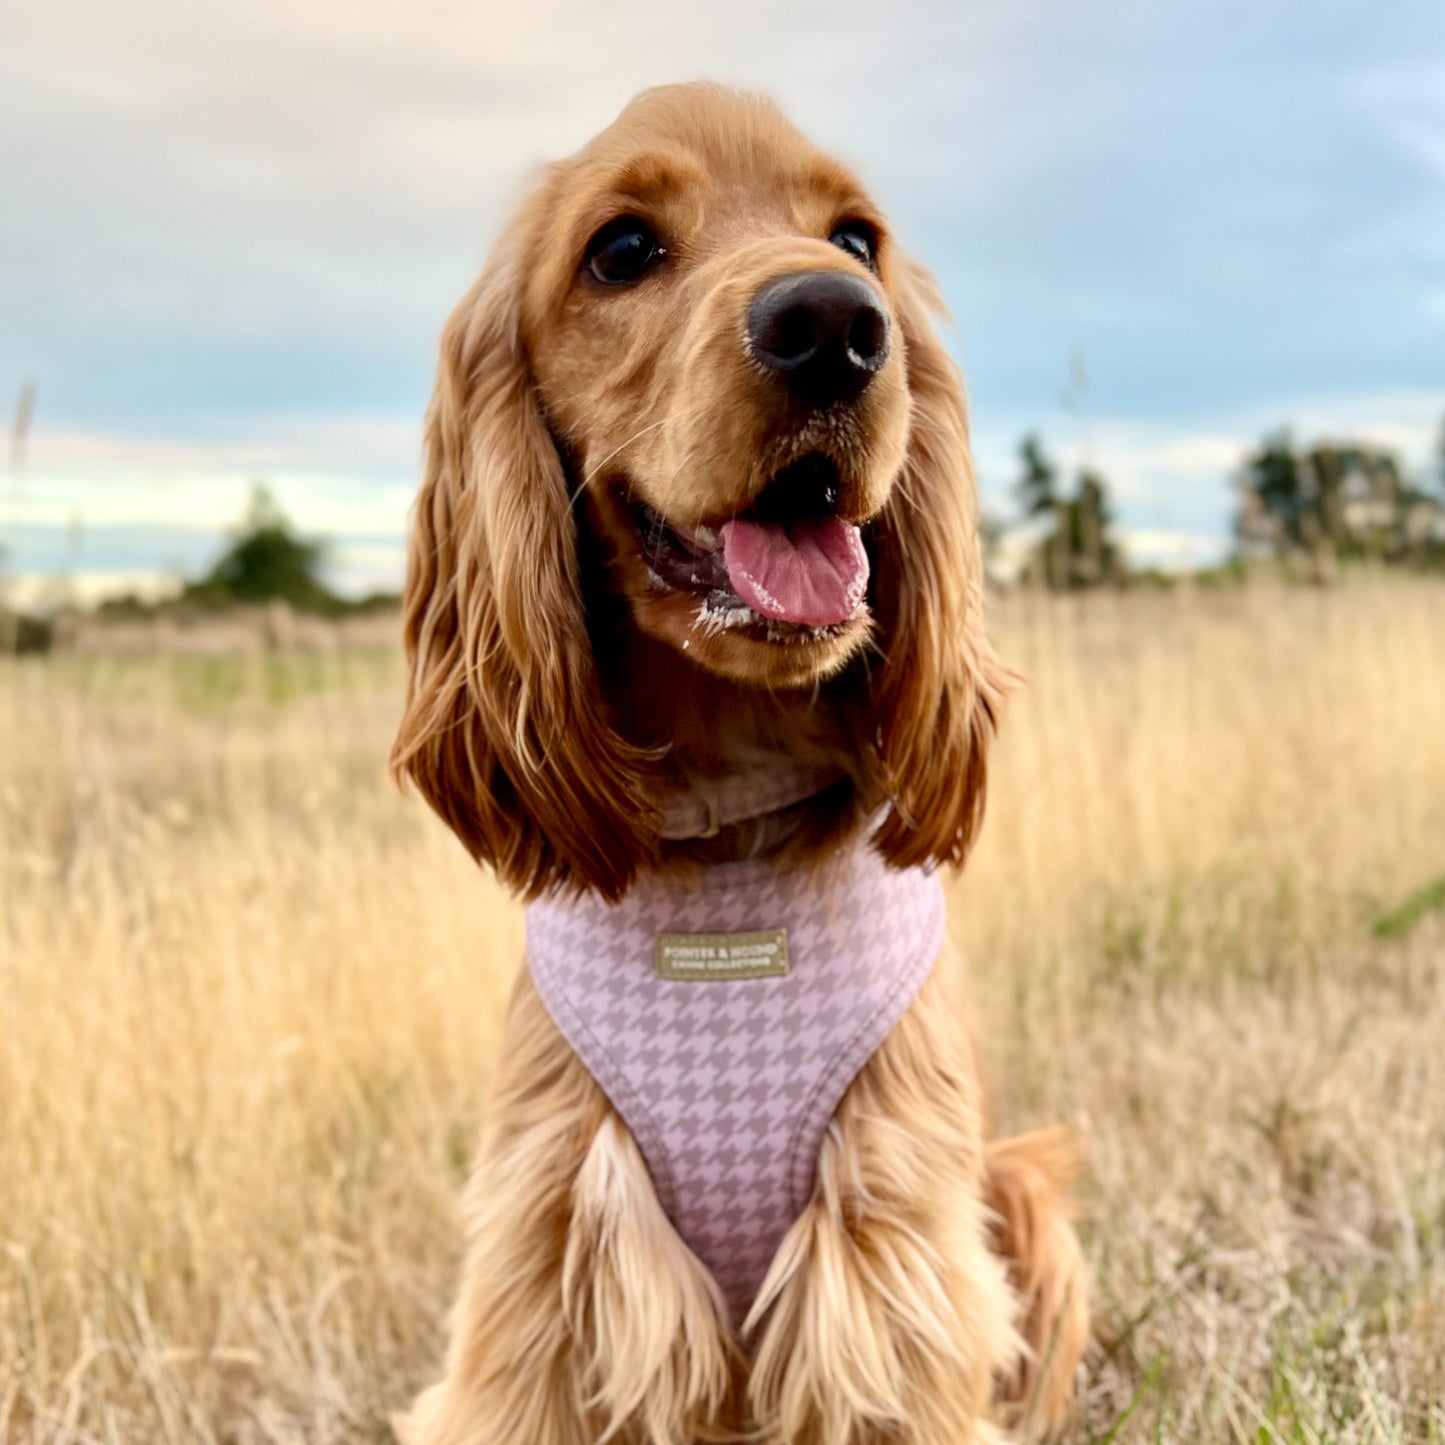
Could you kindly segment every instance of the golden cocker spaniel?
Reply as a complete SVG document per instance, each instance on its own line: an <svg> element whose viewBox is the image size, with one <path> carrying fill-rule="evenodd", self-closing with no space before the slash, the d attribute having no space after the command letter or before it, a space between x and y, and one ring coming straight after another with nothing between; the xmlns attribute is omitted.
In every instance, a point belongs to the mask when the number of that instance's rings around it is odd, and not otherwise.
<svg viewBox="0 0 1445 1445"><path fill-rule="evenodd" d="M939 296L850 172L812 147L769 103L710 85L647 91L583 151L550 169L445 327L405 591L410 685L393 761L468 848L529 900L603 921L717 870L760 866L808 891L825 888L830 860L867 854L882 876L914 879L964 860L982 819L988 750L1006 681L983 632L977 506L960 378L932 329ZM516 986L489 1125L467 1199L468 1249L444 1375L400 1424L410 1445L669 1445L749 1440L775 1445L957 1445L1045 1435L1065 1418L1088 1328L1084 1274L1067 1207L1068 1151L1054 1133L990 1142L960 975L931 943L927 976L830 1105L797 1207L749 1309L731 1311L717 1280L669 1215L629 1112L602 1086L525 969ZM742 985L716 980L668 985L692 1007Z"/></svg>

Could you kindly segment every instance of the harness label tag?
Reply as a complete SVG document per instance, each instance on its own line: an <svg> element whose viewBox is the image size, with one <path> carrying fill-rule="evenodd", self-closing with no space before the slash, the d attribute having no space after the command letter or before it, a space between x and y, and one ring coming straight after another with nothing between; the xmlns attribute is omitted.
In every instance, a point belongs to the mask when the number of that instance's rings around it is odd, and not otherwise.
<svg viewBox="0 0 1445 1445"><path fill-rule="evenodd" d="M660 933L656 938L656 975L664 979L682 981L714 981L754 979L787 975L790 971L787 932L783 929L713 934Z"/></svg>

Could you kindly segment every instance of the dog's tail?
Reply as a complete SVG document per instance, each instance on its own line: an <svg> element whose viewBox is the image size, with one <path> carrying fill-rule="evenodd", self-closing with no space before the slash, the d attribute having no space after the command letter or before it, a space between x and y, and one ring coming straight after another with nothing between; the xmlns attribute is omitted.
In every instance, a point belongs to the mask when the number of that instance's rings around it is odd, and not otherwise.
<svg viewBox="0 0 1445 1445"><path fill-rule="evenodd" d="M1089 1337L1089 1309L1086 1265L1072 1223L1070 1189L1079 1172L1078 1154L1067 1129L1055 1128L988 1143L986 1158L986 1198L993 1215L994 1247L1007 1264L1020 1303L1019 1330L1028 1349L1012 1376L999 1382L999 1406L1003 1420L1024 1439L1047 1438L1057 1431L1066 1419L1074 1394L1077 1370Z"/></svg>

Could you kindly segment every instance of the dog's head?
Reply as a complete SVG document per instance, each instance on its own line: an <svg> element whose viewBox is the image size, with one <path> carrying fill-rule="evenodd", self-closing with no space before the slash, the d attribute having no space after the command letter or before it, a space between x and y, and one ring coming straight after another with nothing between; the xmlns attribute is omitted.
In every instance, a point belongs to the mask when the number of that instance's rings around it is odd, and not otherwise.
<svg viewBox="0 0 1445 1445"><path fill-rule="evenodd" d="M664 649L680 690L702 671L747 689L794 691L849 718L859 810L891 804L876 845L895 863L961 859L980 814L985 750L1001 679L981 633L976 503L959 378L931 329L932 282L899 251L880 212L848 171L813 148L768 103L706 85L648 91L578 155L551 168L446 326L407 581L408 704L394 758L476 855L529 893L559 882L618 894L658 851L657 755L620 730L598 663L602 627L629 629Z"/></svg>

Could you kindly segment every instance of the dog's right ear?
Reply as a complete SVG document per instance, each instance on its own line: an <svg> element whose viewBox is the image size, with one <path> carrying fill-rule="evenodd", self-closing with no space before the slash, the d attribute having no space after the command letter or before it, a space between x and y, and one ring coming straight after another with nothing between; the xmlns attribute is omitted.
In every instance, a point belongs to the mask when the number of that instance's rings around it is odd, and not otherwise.
<svg viewBox="0 0 1445 1445"><path fill-rule="evenodd" d="M405 590L405 639L409 670L406 706L390 761L399 780L410 779L476 858L494 866L502 880L531 897L557 885L619 897L656 851L659 821L644 784L648 755L619 737L607 718L587 629L580 579L575 523L563 465L534 396L518 313L518 274L506 255L494 259L446 324L436 385L426 423L426 472L416 505Z"/></svg>
<svg viewBox="0 0 1445 1445"><path fill-rule="evenodd" d="M884 663L872 675L870 735L879 741L873 760L879 794L892 805L873 838L876 849L896 867L963 863L981 824L986 790L988 753L1005 696L1013 679L994 654L984 628L978 506L961 377L938 336L929 313L943 310L937 284L921 267L905 259L898 264L897 309L905 341L912 414L908 452L902 475L877 526L877 561L873 589Z"/></svg>

